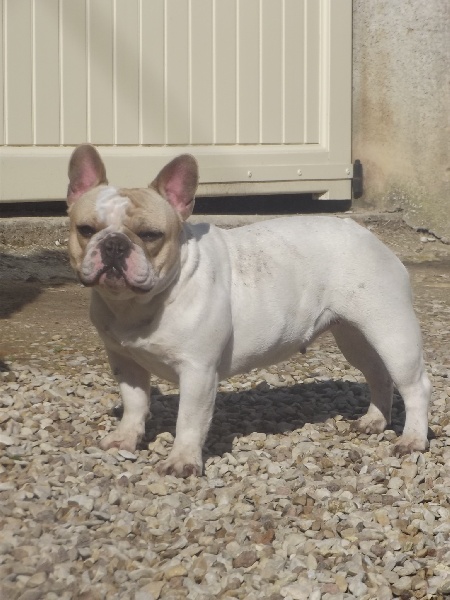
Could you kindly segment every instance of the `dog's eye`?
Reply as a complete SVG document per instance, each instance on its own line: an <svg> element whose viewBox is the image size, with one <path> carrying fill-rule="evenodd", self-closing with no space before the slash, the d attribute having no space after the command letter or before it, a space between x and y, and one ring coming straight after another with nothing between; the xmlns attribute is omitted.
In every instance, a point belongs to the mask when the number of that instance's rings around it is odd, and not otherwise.
<svg viewBox="0 0 450 600"><path fill-rule="evenodd" d="M137 233L137 234L140 239L145 242L152 242L164 236L163 232L158 230L144 230Z"/></svg>
<svg viewBox="0 0 450 600"><path fill-rule="evenodd" d="M92 237L96 232L95 228L92 227L88 225L81 225L76 228L81 236L88 239Z"/></svg>

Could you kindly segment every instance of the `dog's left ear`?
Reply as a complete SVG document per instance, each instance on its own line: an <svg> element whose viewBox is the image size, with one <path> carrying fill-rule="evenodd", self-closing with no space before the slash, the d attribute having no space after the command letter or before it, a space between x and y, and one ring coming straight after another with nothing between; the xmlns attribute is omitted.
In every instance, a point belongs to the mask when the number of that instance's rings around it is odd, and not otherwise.
<svg viewBox="0 0 450 600"><path fill-rule="evenodd" d="M174 209L179 213L183 220L187 219L191 214L194 208L195 194L198 184L198 167L197 162L193 156L188 154L184 154L175 158L163 168L149 187L152 187L171 204Z"/></svg>
<svg viewBox="0 0 450 600"><path fill-rule="evenodd" d="M75 202L78 198L90 189L99 185L108 183L105 166L98 152L95 147L89 144L82 144L75 149L70 159L68 172L69 178L69 184L67 194L67 202L69 206Z"/></svg>

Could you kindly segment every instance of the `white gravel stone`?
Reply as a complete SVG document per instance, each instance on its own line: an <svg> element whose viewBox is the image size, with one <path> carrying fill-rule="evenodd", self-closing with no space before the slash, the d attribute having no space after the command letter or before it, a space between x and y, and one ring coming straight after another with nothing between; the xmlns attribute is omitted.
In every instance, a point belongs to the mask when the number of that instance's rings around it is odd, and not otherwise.
<svg viewBox="0 0 450 600"><path fill-rule="evenodd" d="M128 460L134 461L138 458L136 454L133 453L126 450L120 449L118 452L119 455L124 458Z"/></svg>
<svg viewBox="0 0 450 600"><path fill-rule="evenodd" d="M86 495L80 494L68 498L68 505L76 505L84 509L89 512L93 510L94 504L94 499Z"/></svg>

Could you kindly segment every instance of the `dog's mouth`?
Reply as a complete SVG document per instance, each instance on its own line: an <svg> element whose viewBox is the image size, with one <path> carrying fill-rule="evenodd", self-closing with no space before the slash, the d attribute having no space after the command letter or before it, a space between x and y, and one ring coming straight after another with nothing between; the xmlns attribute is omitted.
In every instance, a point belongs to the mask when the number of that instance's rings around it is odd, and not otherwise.
<svg viewBox="0 0 450 600"><path fill-rule="evenodd" d="M94 273L90 272L88 276L82 272L78 273L81 283L87 287L92 287L98 285L112 283L116 283L121 280L125 283L124 271L120 267L109 265L105 265Z"/></svg>
<svg viewBox="0 0 450 600"><path fill-rule="evenodd" d="M127 283L124 271L122 268L115 266L105 266L105 268L101 270L98 279L98 283L103 283L107 285L111 285L115 287L118 284Z"/></svg>
<svg viewBox="0 0 450 600"><path fill-rule="evenodd" d="M94 276L84 277L82 273L79 273L79 278L82 284L87 287L92 287L99 286L107 288L113 291L120 291L126 288L138 294L147 292L150 290L150 286L146 285L138 285L128 279L126 272L126 270L116 265L106 265L96 272Z"/></svg>

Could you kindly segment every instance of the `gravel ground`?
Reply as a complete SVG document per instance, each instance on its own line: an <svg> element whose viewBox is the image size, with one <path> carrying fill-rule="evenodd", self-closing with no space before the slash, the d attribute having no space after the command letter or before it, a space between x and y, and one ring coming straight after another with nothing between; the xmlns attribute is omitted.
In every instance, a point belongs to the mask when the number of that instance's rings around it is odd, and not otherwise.
<svg viewBox="0 0 450 600"><path fill-rule="evenodd" d="M3 290L0 392L0 600L190 599L309 600L443 598L450 595L450 248L397 222L371 225L408 264L415 291L417 312L423 327L428 369L434 386L430 425L433 433L429 451L400 458L391 456L392 442L402 429L404 414L401 398L395 396L393 428L379 435L355 434L350 423L368 408L365 380L342 358L330 336L324 336L307 353L275 367L227 380L221 384L213 425L207 443L205 477L182 480L157 474L154 466L168 454L173 440L178 399L176 388L154 379L152 413L143 447L134 454L123 451L100 451L97 440L117 425L119 395L96 334L87 321L87 292L71 280L64 251L0 249L0 280Z"/></svg>

